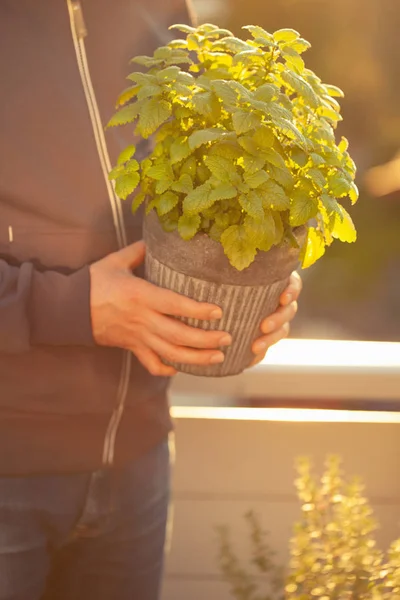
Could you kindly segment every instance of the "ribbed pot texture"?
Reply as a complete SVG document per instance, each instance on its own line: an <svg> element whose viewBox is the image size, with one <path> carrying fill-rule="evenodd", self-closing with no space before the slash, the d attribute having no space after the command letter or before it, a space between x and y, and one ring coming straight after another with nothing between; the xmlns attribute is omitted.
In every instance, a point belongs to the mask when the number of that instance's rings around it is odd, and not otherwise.
<svg viewBox="0 0 400 600"><path fill-rule="evenodd" d="M249 366L254 358L251 349L253 341L260 336L260 325L262 320L278 308L280 295L287 286L291 272L299 266L299 250L288 245L278 248L274 247L268 252L259 252L251 266L240 273L231 266L220 245L205 235L199 234L190 241L183 241L177 232L168 233L163 230L156 215L153 210L144 220L144 237L147 248L145 268L147 280L154 284L171 290L197 300L211 303L221 307L224 316L218 321L205 321L183 318L181 320L191 326L209 330L219 330L229 332L234 340L230 347L221 349L226 356L222 364L204 366L170 363L180 372L198 376L219 377L237 375ZM294 232L300 245L305 241L306 228L299 228Z"/></svg>

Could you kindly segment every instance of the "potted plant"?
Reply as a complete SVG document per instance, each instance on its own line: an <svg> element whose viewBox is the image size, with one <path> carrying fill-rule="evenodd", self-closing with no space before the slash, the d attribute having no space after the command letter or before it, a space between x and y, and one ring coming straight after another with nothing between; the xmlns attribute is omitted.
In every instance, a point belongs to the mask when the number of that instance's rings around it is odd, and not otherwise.
<svg viewBox="0 0 400 600"><path fill-rule="evenodd" d="M310 45L293 29L283 29L271 34L257 26L244 27L251 36L245 41L210 23L196 28L183 25L173 26L187 36L157 49L152 57L140 56L132 60L147 72L134 72L127 76L132 83L119 97L118 105L122 106L110 121L109 126L133 124L135 134L147 139L154 135L153 152L139 163L135 158L135 146L131 145L123 151L110 175L119 196L124 199L135 193L132 206L134 212L145 203L144 235L147 244L146 275L151 282L198 299L214 303L223 308L223 318L218 322L189 323L206 329L217 328L233 334L233 345L227 349L224 364L208 366L174 365L178 370L197 375L219 376L238 374L252 361L251 343L258 334L261 320L276 309L291 272L300 263L306 268L321 257L334 238L351 243L357 237L351 218L339 201L348 196L353 204L359 195L354 181L356 168L348 152L345 137L336 144L334 130L341 117L337 99L343 94L337 87L325 84L305 65L301 55Z"/></svg>
<svg viewBox="0 0 400 600"><path fill-rule="evenodd" d="M219 551L219 563L222 574L230 586L233 597L237 600L309 600L398 600L400 596L400 539L392 543L386 556L377 546L375 535L378 525L373 516L373 511L364 493L364 487L359 481L347 482L343 476L338 457L329 457L320 481L313 475L309 459L298 460L296 484L298 498L301 506L301 515L295 526L290 545L290 559L285 572L276 566L274 553L268 542L267 534L262 528L258 518L251 510L246 516L250 537L252 571L243 567L232 546L229 531L225 526L218 527Z"/></svg>

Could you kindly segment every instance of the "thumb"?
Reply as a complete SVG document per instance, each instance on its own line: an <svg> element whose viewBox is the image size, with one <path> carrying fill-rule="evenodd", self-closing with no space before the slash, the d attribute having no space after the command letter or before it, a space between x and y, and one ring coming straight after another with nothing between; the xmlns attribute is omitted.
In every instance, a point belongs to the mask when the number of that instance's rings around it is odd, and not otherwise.
<svg viewBox="0 0 400 600"><path fill-rule="evenodd" d="M145 257L146 249L144 241L139 241L128 246L120 250L116 253L121 267L131 270L136 268L140 266L143 262Z"/></svg>

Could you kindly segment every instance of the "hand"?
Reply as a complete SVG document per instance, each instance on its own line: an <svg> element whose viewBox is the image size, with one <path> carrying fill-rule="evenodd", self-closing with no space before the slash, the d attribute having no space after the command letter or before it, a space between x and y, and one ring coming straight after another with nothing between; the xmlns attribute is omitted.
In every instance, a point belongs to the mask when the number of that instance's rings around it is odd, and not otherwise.
<svg viewBox="0 0 400 600"><path fill-rule="evenodd" d="M253 351L255 358L251 365L252 366L261 362L264 358L268 349L282 339L288 336L290 328L289 324L293 319L297 311L297 303L302 287L302 282L300 277L297 272L293 272L291 276L289 285L280 297L280 306L275 313L266 318L261 325L261 330L264 335L254 342L253 347Z"/></svg>
<svg viewBox="0 0 400 600"><path fill-rule="evenodd" d="M132 274L132 270L136 268L143 262L145 254L145 246L143 242L139 242L106 257L90 266L91 284L91 314L93 335L96 343L103 346L118 347L130 350L151 374L159 376L173 376L177 370L164 364L162 359L172 362L205 365L223 362L225 356L218 348L229 345L232 340L229 334L219 331L206 331L188 326L173 317L186 317L203 320L221 319L222 313L218 306L205 303L200 303L171 291L160 288Z"/></svg>

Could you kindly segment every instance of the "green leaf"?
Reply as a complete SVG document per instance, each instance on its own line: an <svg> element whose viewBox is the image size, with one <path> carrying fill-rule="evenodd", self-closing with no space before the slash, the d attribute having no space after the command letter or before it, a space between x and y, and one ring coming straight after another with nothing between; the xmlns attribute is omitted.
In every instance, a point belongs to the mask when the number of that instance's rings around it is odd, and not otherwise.
<svg viewBox="0 0 400 600"><path fill-rule="evenodd" d="M317 111L319 115L335 123L342 120L342 118L340 114L332 108L331 108L324 106L320 106Z"/></svg>
<svg viewBox="0 0 400 600"><path fill-rule="evenodd" d="M324 86L329 96L334 97L339 97L343 98L344 96L344 92L339 88L337 86L325 84Z"/></svg>
<svg viewBox="0 0 400 600"><path fill-rule="evenodd" d="M255 90L254 95L255 99L260 101L269 102L278 96L279 90L276 86L272 84L267 83L262 85Z"/></svg>
<svg viewBox="0 0 400 600"><path fill-rule="evenodd" d="M163 89L158 85L150 84L148 85L142 86L138 92L137 96L139 100L146 99L150 97L158 96L162 93Z"/></svg>
<svg viewBox="0 0 400 600"><path fill-rule="evenodd" d="M242 151L240 147L235 142L231 142L227 141L227 142L222 141L217 143L212 146L209 150L210 155L220 156L234 162L242 156Z"/></svg>
<svg viewBox="0 0 400 600"><path fill-rule="evenodd" d="M173 50L180 49L187 49L187 43L185 39L175 39L168 42L168 46L172 48Z"/></svg>
<svg viewBox="0 0 400 600"><path fill-rule="evenodd" d="M250 50L244 50L234 55L233 62L234 65L241 63L245 65L250 64L254 65L258 60L261 64L264 62L263 53L259 48L254 48Z"/></svg>
<svg viewBox="0 0 400 600"><path fill-rule="evenodd" d="M197 214L190 216L185 214L180 217L178 223L178 230L181 238L187 241L193 238L197 233L200 226L201 221L201 217Z"/></svg>
<svg viewBox="0 0 400 600"><path fill-rule="evenodd" d="M351 186L349 182L340 172L336 171L336 172L328 176L328 186L333 195L337 197L342 197L347 195Z"/></svg>
<svg viewBox="0 0 400 600"><path fill-rule="evenodd" d="M233 113L232 120L235 131L238 135L245 133L254 128L260 125L260 121L254 113L243 111L238 111Z"/></svg>
<svg viewBox="0 0 400 600"><path fill-rule="evenodd" d="M196 174L197 166L196 159L193 155L186 160L180 168L181 175L182 174L187 174L192 178L194 178Z"/></svg>
<svg viewBox="0 0 400 600"><path fill-rule="evenodd" d="M221 107L219 102L217 98L214 93L209 91L206 91L195 94L192 98L192 102L194 107L194 110L203 116L210 117L217 121L221 114Z"/></svg>
<svg viewBox="0 0 400 600"><path fill-rule="evenodd" d="M196 131L189 136L189 146L192 151L202 145L222 138L226 135L223 129L212 128L210 129L205 129Z"/></svg>
<svg viewBox="0 0 400 600"><path fill-rule="evenodd" d="M267 209L271 209L277 211L284 211L289 210L290 206L290 200L285 191L282 187L270 179L264 184L263 184L259 191L262 195L263 199L263 206Z"/></svg>
<svg viewBox="0 0 400 600"><path fill-rule="evenodd" d="M210 207L214 204L215 200L209 197L212 189L210 183L206 182L196 188L188 194L185 198L183 202L183 211L189 215L197 214Z"/></svg>
<svg viewBox="0 0 400 600"><path fill-rule="evenodd" d="M347 151L349 146L349 142L348 139L343 136L342 136L341 140L338 146L338 149L343 153Z"/></svg>
<svg viewBox="0 0 400 600"><path fill-rule="evenodd" d="M121 106L125 104L129 101L136 96L140 88L138 85L134 85L127 88L119 95L117 102L117 106Z"/></svg>
<svg viewBox="0 0 400 600"><path fill-rule="evenodd" d="M171 106L167 101L154 98L145 103L142 108L140 113L138 126L141 134L144 138L148 138L152 134L171 116Z"/></svg>
<svg viewBox="0 0 400 600"><path fill-rule="evenodd" d="M210 172L208 168L202 163L201 163L197 165L196 172L197 179L202 183L203 183L207 182L210 178Z"/></svg>
<svg viewBox="0 0 400 600"><path fill-rule="evenodd" d="M125 173L134 173L138 171L140 166L137 160L133 159L132 159L125 163L124 168Z"/></svg>
<svg viewBox="0 0 400 600"><path fill-rule="evenodd" d="M145 67L150 68L154 66L157 66L161 64L161 61L155 58L144 55L140 55L133 58L129 61L132 63L138 64Z"/></svg>
<svg viewBox="0 0 400 600"><path fill-rule="evenodd" d="M147 169L146 175L152 179L157 180L162 180L166 179L172 181L174 177L173 171L171 166L168 162L159 163L154 165Z"/></svg>
<svg viewBox="0 0 400 600"><path fill-rule="evenodd" d="M116 179L115 186L115 190L118 197L122 199L126 199L137 187L140 181L140 177L138 173L133 173L131 174L125 174L121 175Z"/></svg>
<svg viewBox="0 0 400 600"><path fill-rule="evenodd" d="M180 136L171 144L170 150L171 164L175 164L183 160L189 156L191 152L189 145L188 138Z"/></svg>
<svg viewBox="0 0 400 600"><path fill-rule="evenodd" d="M265 160L261 157L254 156L245 154L239 160L239 164L243 169L246 174L251 175L263 168L265 164Z"/></svg>
<svg viewBox="0 0 400 600"><path fill-rule="evenodd" d="M343 214L341 205L337 201L336 199L328 194L325 193L321 195L321 201L325 209L328 216L330 216L336 213L342 221L343 218Z"/></svg>
<svg viewBox="0 0 400 600"><path fill-rule="evenodd" d="M133 81L138 84L143 86L148 85L152 83L157 83L157 80L155 76L151 74L147 73L137 72L133 72L127 76L127 79Z"/></svg>
<svg viewBox="0 0 400 600"><path fill-rule="evenodd" d="M291 173L286 166L282 169L270 164L266 166L266 169L271 178L272 178L282 186L285 190L290 191L293 189L295 182L293 177Z"/></svg>
<svg viewBox="0 0 400 600"><path fill-rule="evenodd" d="M291 47L286 47L281 49L283 57L289 66L293 66L298 74L300 74L304 71L305 65L304 61L298 53L298 52Z"/></svg>
<svg viewBox="0 0 400 600"><path fill-rule="evenodd" d="M235 90L239 98L243 99L247 102L248 101L250 101L252 93L243 85L237 81L235 80L229 80L229 85L231 89Z"/></svg>
<svg viewBox="0 0 400 600"><path fill-rule="evenodd" d="M310 168L307 172L307 176L311 178L311 179L316 185L319 189L323 189L324 188L326 184L326 180L322 172L317 168Z"/></svg>
<svg viewBox="0 0 400 600"><path fill-rule="evenodd" d="M193 34L189 34L187 37L188 46L188 50L193 51L200 49L199 39L197 35L194 33Z"/></svg>
<svg viewBox="0 0 400 600"><path fill-rule="evenodd" d="M253 138L257 145L261 148L268 148L272 146L275 140L274 132L268 127L264 126L259 126L255 133L254 132Z"/></svg>
<svg viewBox="0 0 400 600"><path fill-rule="evenodd" d="M155 190L157 194L162 194L167 191L171 187L172 183L172 179L161 179L156 182Z"/></svg>
<svg viewBox="0 0 400 600"><path fill-rule="evenodd" d="M112 127L123 125L134 122L138 115L139 110L141 105L137 101L123 108L116 113L114 115L107 124L107 128Z"/></svg>
<svg viewBox="0 0 400 600"><path fill-rule="evenodd" d="M287 70L282 72L281 76L284 82L288 85L297 93L304 98L309 105L313 108L317 108L320 104L320 101L317 96L310 84L304 80L301 76L297 74Z"/></svg>
<svg viewBox="0 0 400 600"><path fill-rule="evenodd" d="M309 49L312 46L309 42L302 38L298 38L298 39L289 43L292 48L297 52L300 54L304 52ZM282 48L283 49L284 45Z"/></svg>
<svg viewBox="0 0 400 600"><path fill-rule="evenodd" d="M168 213L179 203L179 199L178 195L170 191L165 192L165 193L158 197L156 205L157 211L160 217Z"/></svg>
<svg viewBox="0 0 400 600"><path fill-rule="evenodd" d="M241 39L236 37L231 37L229 36L222 39L214 41L212 45L213 49L218 49L227 50L236 53L246 50L251 50L253 47L249 44Z"/></svg>
<svg viewBox="0 0 400 600"><path fill-rule="evenodd" d="M259 170L261 171L258 171L253 174L246 176L246 173L244 177L245 178L245 182L253 189L257 188L261 185L268 181L269 177L267 173L263 170Z"/></svg>
<svg viewBox="0 0 400 600"><path fill-rule="evenodd" d="M133 198L131 209L133 213L135 213L141 205L142 205L146 198L146 194L144 192L140 192Z"/></svg>
<svg viewBox="0 0 400 600"><path fill-rule="evenodd" d="M263 38L268 41L274 40L273 39L273 35L268 32L265 30L260 26L246 25L248 26L243 26L242 29L249 31L253 37L253 38L257 38L258 37Z"/></svg>
<svg viewBox="0 0 400 600"><path fill-rule="evenodd" d="M220 80L216 80L212 82L212 87L217 96L226 104L229 106L236 105L237 101L237 97L236 93L229 85L226 81Z"/></svg>
<svg viewBox="0 0 400 600"><path fill-rule="evenodd" d="M214 222L211 226L211 227L208 233L209 237L218 243L220 243L221 236L224 231L225 231L225 227L222 227L218 225Z"/></svg>
<svg viewBox="0 0 400 600"><path fill-rule="evenodd" d="M186 194L192 191L193 189L193 183L192 179L189 174L183 173L180 177L178 182L174 182L171 187L173 191Z"/></svg>
<svg viewBox="0 0 400 600"><path fill-rule="evenodd" d="M359 197L359 191L357 186L353 181L350 186L349 195L351 202L354 205L357 201Z"/></svg>
<svg viewBox="0 0 400 600"><path fill-rule="evenodd" d="M294 148L290 153L291 158L298 166L302 168L303 167L307 164L308 160L308 156L304 151L299 148Z"/></svg>
<svg viewBox="0 0 400 600"><path fill-rule="evenodd" d="M258 156L260 155L259 149L256 143L252 137L248 136L243 136L239 138L238 137L238 141L239 145L251 155Z"/></svg>
<svg viewBox="0 0 400 600"><path fill-rule="evenodd" d="M238 193L236 188L232 185L228 183L221 183L212 190L210 194L210 200L214 201L226 199L230 199L236 197Z"/></svg>
<svg viewBox="0 0 400 600"><path fill-rule="evenodd" d="M351 217L342 206L341 209L343 216L342 220L336 212L334 226L332 230L332 236L338 239L343 242L347 242L351 243L356 241L357 237L357 233Z"/></svg>
<svg viewBox="0 0 400 600"><path fill-rule="evenodd" d="M292 194L289 221L291 226L299 226L307 223L312 218L316 216L318 209L318 201L300 189L296 189Z"/></svg>
<svg viewBox="0 0 400 600"><path fill-rule="evenodd" d="M115 167L109 172L108 177L109 180L112 181L116 179L125 172L123 165L120 165Z"/></svg>
<svg viewBox="0 0 400 600"><path fill-rule="evenodd" d="M204 32L205 37L209 37L220 36L224 37L227 36L233 36L232 32L226 29L220 28L211 24L204 24L199 27L198 28L199 31L204 31L205 33Z"/></svg>
<svg viewBox="0 0 400 600"><path fill-rule="evenodd" d="M240 271L248 267L253 262L256 255L256 248L249 239L244 226L232 225L223 232L221 236L221 242L225 253L233 267Z"/></svg>
<svg viewBox="0 0 400 600"><path fill-rule="evenodd" d="M275 223L275 239L274 244L277 245L281 243L283 239L284 235L284 228L281 216L279 213L273 211L272 215L274 219Z"/></svg>
<svg viewBox="0 0 400 600"><path fill-rule="evenodd" d="M173 65L165 68L157 72L156 76L157 80L161 83L166 82L175 82L178 78L179 75L181 71L179 67L175 65Z"/></svg>
<svg viewBox="0 0 400 600"><path fill-rule="evenodd" d="M263 204L261 196L255 191L252 191L248 194L241 194L239 197L239 202L244 211L249 215L255 219L262 220L264 216Z"/></svg>
<svg viewBox="0 0 400 600"><path fill-rule="evenodd" d="M145 208L146 215L148 215L150 214L152 210L156 208L156 204L157 198L152 198L147 204Z"/></svg>
<svg viewBox="0 0 400 600"><path fill-rule="evenodd" d="M299 144L302 148L307 148L308 144L306 139L295 125L290 121L286 119L278 118L273 118L273 124L280 129L280 133L285 135Z"/></svg>
<svg viewBox="0 0 400 600"><path fill-rule="evenodd" d="M288 28L284 28L277 31L273 33L273 37L276 42L289 42L297 40L300 36L300 35L296 30Z"/></svg>
<svg viewBox="0 0 400 600"><path fill-rule="evenodd" d="M224 158L220 156L210 155L205 157L204 162L207 167L210 171L214 177L223 182L229 182L232 175L235 171L235 167L230 160Z"/></svg>
<svg viewBox="0 0 400 600"><path fill-rule="evenodd" d="M271 119L274 123L274 119L292 119L292 115L287 109L276 102L273 101L269 102L260 101L256 100L252 100L251 103L252 108L261 111L266 118Z"/></svg>
<svg viewBox="0 0 400 600"><path fill-rule="evenodd" d="M184 33L188 33L187 34L191 33L196 32L196 28L185 24L175 24L171 26L170 25L169 30L178 30Z"/></svg>
<svg viewBox="0 0 400 600"><path fill-rule="evenodd" d="M225 229L231 225L231 218L229 213L227 212L222 212L215 214L214 220L215 219L216 224L223 229Z"/></svg>
<svg viewBox="0 0 400 600"><path fill-rule="evenodd" d="M267 211L261 219L255 219L250 216L246 216L245 219L244 226L249 239L259 250L267 252L273 246L277 237L275 221L271 213Z"/></svg>
<svg viewBox="0 0 400 600"><path fill-rule="evenodd" d="M304 269L309 267L322 257L325 252L325 244L323 236L321 232L312 227L309 227L306 244L302 265Z"/></svg>
<svg viewBox="0 0 400 600"><path fill-rule="evenodd" d="M323 157L316 153L311 153L310 157L314 165L317 166L325 165L325 160Z"/></svg>
<svg viewBox="0 0 400 600"><path fill-rule="evenodd" d="M129 145L120 153L117 162L118 165L122 165L130 159L135 154L136 148L134 145Z"/></svg>
<svg viewBox="0 0 400 600"><path fill-rule="evenodd" d="M285 168L286 166L285 162L282 156L273 148L264 148L262 151L262 157L265 158L266 162L267 162L277 167L281 168Z"/></svg>

